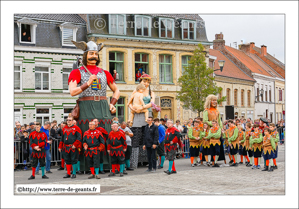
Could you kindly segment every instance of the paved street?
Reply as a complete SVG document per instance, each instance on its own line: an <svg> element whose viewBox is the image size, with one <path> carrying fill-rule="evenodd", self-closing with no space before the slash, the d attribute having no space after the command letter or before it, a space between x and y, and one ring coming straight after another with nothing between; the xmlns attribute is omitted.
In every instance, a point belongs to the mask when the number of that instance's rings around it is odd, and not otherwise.
<svg viewBox="0 0 299 209"><path fill-rule="evenodd" d="M168 169L168 161L165 161L164 169L160 169L155 173L145 173L146 166L140 167L132 171L128 171L129 174L122 177L117 176L113 177L108 177L108 173L101 175L101 179L87 179L88 175L77 175L77 179L62 179L66 171L59 171L54 167L50 170L54 173L46 175L51 179L41 179L41 175L36 175L36 179L30 181L26 179L31 175L31 170L15 172L15 184L101 184L101 194L106 195L120 194L129 195L158 195L165 194L180 195L184 194L189 195L196 194L211 195L251 195L255 194L262 195L285 195L285 178L284 145L279 145L279 150L277 162L278 169L273 172L263 172L260 170L254 170L243 165L236 167L232 167L224 166L223 161L218 162L223 167L215 168L204 166L190 167L190 159L179 159L175 161L178 173L169 176L162 171ZM228 156L226 157L228 163ZM262 166L263 168L263 159Z"/></svg>

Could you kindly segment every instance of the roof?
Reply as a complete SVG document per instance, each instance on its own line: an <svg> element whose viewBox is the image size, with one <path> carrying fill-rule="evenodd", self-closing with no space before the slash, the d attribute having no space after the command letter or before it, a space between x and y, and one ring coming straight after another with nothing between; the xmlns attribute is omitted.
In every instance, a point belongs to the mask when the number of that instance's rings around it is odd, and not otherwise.
<svg viewBox="0 0 299 209"><path fill-rule="evenodd" d="M261 74L267 76L273 77L272 75L265 70L259 65L250 57L242 51L240 50L238 50L228 46L225 46L225 49L229 52L241 62L249 69L254 73Z"/></svg>
<svg viewBox="0 0 299 209"><path fill-rule="evenodd" d="M273 62L280 66L281 68L285 69L285 64L280 61L268 53L267 53L266 57L272 61ZM261 54L261 48L254 46L256 47L253 47L254 50Z"/></svg>
<svg viewBox="0 0 299 209"><path fill-rule="evenodd" d="M197 14L148 14L148 15L156 17L167 17L177 19L184 19L197 20L202 20L200 21L204 20Z"/></svg>
<svg viewBox="0 0 299 209"><path fill-rule="evenodd" d="M269 54L268 55L268 52L266 56L261 55L261 49L258 47L253 47L253 48L255 52L259 57L261 59L268 65L276 72L281 76L284 78L285 78L285 65L281 62Z"/></svg>
<svg viewBox="0 0 299 209"><path fill-rule="evenodd" d="M80 23L87 23L77 14L14 14L14 16L23 17L39 19L53 20L65 22Z"/></svg>
<svg viewBox="0 0 299 209"><path fill-rule="evenodd" d="M271 74L272 75L276 77L282 78L279 74L268 65L260 58L259 59L258 55L254 54L248 54L248 56L249 56L259 65L265 70Z"/></svg>
<svg viewBox="0 0 299 209"><path fill-rule="evenodd" d="M219 69L220 68L218 62L218 60L225 60L225 62L224 67L222 72L220 71L214 71L215 75L228 77L246 80L252 81L256 81L254 79L249 76L240 69L231 61L224 55L218 50L210 49L209 50L209 54L213 56L217 57L217 58L214 65L215 69Z"/></svg>

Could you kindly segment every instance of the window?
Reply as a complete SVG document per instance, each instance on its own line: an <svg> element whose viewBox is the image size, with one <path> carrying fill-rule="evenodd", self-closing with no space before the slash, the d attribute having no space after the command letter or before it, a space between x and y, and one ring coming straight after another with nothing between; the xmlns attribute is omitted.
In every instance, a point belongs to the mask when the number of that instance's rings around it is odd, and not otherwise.
<svg viewBox="0 0 299 209"><path fill-rule="evenodd" d="M124 81L124 54L121 52L109 52L109 71L116 81ZM118 72L118 80L116 79L117 77L114 71L115 69L117 74Z"/></svg>
<svg viewBox="0 0 299 209"><path fill-rule="evenodd" d="M241 93L241 106L244 107L244 90L242 88Z"/></svg>
<svg viewBox="0 0 299 209"><path fill-rule="evenodd" d="M234 91L234 106L238 106L238 100L236 99L238 99L237 95L238 91L236 88Z"/></svg>
<svg viewBox="0 0 299 209"><path fill-rule="evenodd" d="M14 66L14 90L17 91L21 91L21 66Z"/></svg>
<svg viewBox="0 0 299 209"><path fill-rule="evenodd" d="M265 100L267 103L268 99L267 90L265 90Z"/></svg>
<svg viewBox="0 0 299 209"><path fill-rule="evenodd" d="M188 68L190 64L189 63L189 62L191 58L191 56L182 56L182 76L185 69L186 68Z"/></svg>
<svg viewBox="0 0 299 209"><path fill-rule="evenodd" d="M149 56L148 54L140 53L136 53L135 56L135 81L138 81L139 77L144 73L149 74ZM141 73L138 73L139 72Z"/></svg>
<svg viewBox="0 0 299 209"><path fill-rule="evenodd" d="M64 111L63 116L65 122L66 120L73 109L74 108L64 108Z"/></svg>
<svg viewBox="0 0 299 209"><path fill-rule="evenodd" d="M279 101L282 101L282 91L283 90L279 89Z"/></svg>
<svg viewBox="0 0 299 209"><path fill-rule="evenodd" d="M112 118L115 117L117 117L119 119L119 123L123 122L124 120L125 122L125 99L124 97L120 97L116 104L115 103L116 112L115 114L111 114ZM110 99L111 101L112 96Z"/></svg>
<svg viewBox="0 0 299 209"><path fill-rule="evenodd" d="M61 29L62 46L71 46L75 47L73 43L70 41L76 41L76 35L78 28L78 26L71 24L73 23L66 22L60 25L59 24L60 31Z"/></svg>
<svg viewBox="0 0 299 209"><path fill-rule="evenodd" d="M259 97L260 91L259 93L259 88L257 88L257 101L259 101Z"/></svg>
<svg viewBox="0 0 299 209"><path fill-rule="evenodd" d="M62 43L63 47L65 45L72 45L73 47L73 43L70 41L74 40L75 42L75 34L73 29L67 28L63 28L62 33Z"/></svg>
<svg viewBox="0 0 299 209"><path fill-rule="evenodd" d="M174 38L174 21L175 20L171 19L160 18L159 25L160 25L159 32L159 37L162 38Z"/></svg>
<svg viewBox="0 0 299 209"><path fill-rule="evenodd" d="M40 122L42 126L43 126L46 121L50 121L50 109L48 108L36 108L36 122Z"/></svg>
<svg viewBox="0 0 299 209"><path fill-rule="evenodd" d="M269 102L271 102L271 89L269 89Z"/></svg>
<svg viewBox="0 0 299 209"><path fill-rule="evenodd" d="M193 21L182 21L182 39L186 39L193 40L197 39L195 37L196 35L195 31L196 27L195 26L195 22Z"/></svg>
<svg viewBox="0 0 299 209"><path fill-rule="evenodd" d="M161 83L171 83L173 82L172 77L172 56L170 55L159 55L159 79Z"/></svg>
<svg viewBox="0 0 299 209"><path fill-rule="evenodd" d="M151 19L150 17L142 16L135 16L135 35L138 36L146 36L150 37L151 35Z"/></svg>
<svg viewBox="0 0 299 209"><path fill-rule="evenodd" d="M50 73L49 72L49 68L47 67L35 67L35 90L48 90L50 89L49 84L49 77Z"/></svg>
<svg viewBox="0 0 299 209"><path fill-rule="evenodd" d="M14 111L14 122L18 121L22 124L23 124L22 121L23 117L22 116L22 109L20 108L16 108L15 106Z"/></svg>
<svg viewBox="0 0 299 209"><path fill-rule="evenodd" d="M222 97L222 90L221 90L218 96L219 101ZM222 102L221 103L220 101L219 106L222 106Z"/></svg>
<svg viewBox="0 0 299 209"><path fill-rule="evenodd" d="M109 15L109 34L126 35L126 16L124 15L116 15L113 14Z"/></svg>
<svg viewBox="0 0 299 209"><path fill-rule="evenodd" d="M247 92L247 106L250 107L251 105L250 106L251 102L251 92L249 89Z"/></svg>
<svg viewBox="0 0 299 209"><path fill-rule="evenodd" d="M36 25L24 24L20 24L20 43L25 43L34 44L35 42L35 31Z"/></svg>
<svg viewBox="0 0 299 209"><path fill-rule="evenodd" d="M226 93L227 101L227 105L230 105L230 90L228 87Z"/></svg>
<svg viewBox="0 0 299 209"><path fill-rule="evenodd" d="M68 83L68 79L69 75L72 70L72 68L63 68L63 89L64 91L68 91L69 89Z"/></svg>

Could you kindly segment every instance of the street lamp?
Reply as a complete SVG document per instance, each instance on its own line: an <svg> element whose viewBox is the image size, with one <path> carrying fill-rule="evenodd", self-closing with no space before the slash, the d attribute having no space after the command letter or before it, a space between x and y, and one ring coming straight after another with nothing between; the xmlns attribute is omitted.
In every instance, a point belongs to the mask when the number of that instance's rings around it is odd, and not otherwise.
<svg viewBox="0 0 299 209"><path fill-rule="evenodd" d="M220 69L213 70L216 71L220 70L222 73L225 62L224 60L218 60L218 64L220 68Z"/></svg>

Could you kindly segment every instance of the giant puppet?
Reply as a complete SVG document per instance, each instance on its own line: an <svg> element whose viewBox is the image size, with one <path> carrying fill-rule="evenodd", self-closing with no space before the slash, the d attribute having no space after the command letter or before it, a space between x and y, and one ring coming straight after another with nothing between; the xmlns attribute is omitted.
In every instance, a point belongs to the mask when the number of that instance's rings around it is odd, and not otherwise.
<svg viewBox="0 0 299 209"><path fill-rule="evenodd" d="M134 115L133 124L131 129L134 135L132 138L132 148L131 163L132 167L137 168L138 162L147 162L147 156L146 151L142 150L144 129L147 124L145 121L145 113L141 110L148 109L148 116L152 116L152 112L151 108L154 104L155 96L154 92L150 90L151 77L147 74L143 74L140 78L139 82L145 86L147 88L142 92L143 96L143 100L145 105L142 109L137 109L133 107L133 99L137 91L135 90L134 90L128 103L129 108L130 107L131 111Z"/></svg>
<svg viewBox="0 0 299 209"><path fill-rule="evenodd" d="M94 119L97 118L99 122L99 126L103 127L108 133L111 131L112 113L113 115L116 111L115 105L120 96L120 93L111 74L107 71L97 67L100 62L99 51L103 48L103 44L98 45L92 41L85 43L84 41L78 42L72 41L77 48L83 50L83 61L82 66L77 69L74 69L70 74L68 82L71 96L75 96L79 95L79 99L77 100L77 104L72 113L76 120L78 125L82 131L82 136L89 128L89 122ZM87 159L82 151L79 158L80 162L80 171L88 171L89 169L87 163ZM107 86L114 92L109 105L106 96ZM104 166L106 169L110 169L108 156L107 153L104 157Z"/></svg>
<svg viewBox="0 0 299 209"><path fill-rule="evenodd" d="M203 120L204 124L206 121L211 128L213 126L211 121L215 120L218 122L219 128L221 128L223 131L223 125L221 119L219 110L217 108L217 97L214 95L209 95L206 99L204 107L205 109L203 112ZM223 139L221 138L220 142L222 143L220 145L215 143L216 146L220 146L220 153L218 161L225 160L224 150L223 145ZM215 156L211 156L213 160L213 158ZM206 158L202 158L203 160Z"/></svg>

